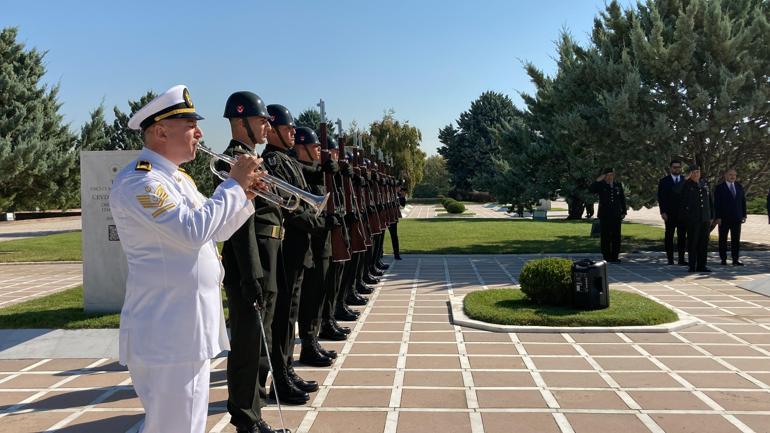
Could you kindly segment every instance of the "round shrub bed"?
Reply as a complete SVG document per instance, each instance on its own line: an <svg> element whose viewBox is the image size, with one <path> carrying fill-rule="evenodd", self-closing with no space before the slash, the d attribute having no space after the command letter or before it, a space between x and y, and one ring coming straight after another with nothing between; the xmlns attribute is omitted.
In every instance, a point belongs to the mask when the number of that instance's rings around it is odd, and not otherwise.
<svg viewBox="0 0 770 433"><path fill-rule="evenodd" d="M527 298L520 289L492 289L469 293L464 299L464 311L471 319L505 325L540 326L566 326L570 327L591 326L642 326L663 324L678 320L676 313L664 306L643 296L625 291L613 290L611 295L612 301L609 308L598 310L579 310L569 306L554 306L538 304Z"/></svg>
<svg viewBox="0 0 770 433"><path fill-rule="evenodd" d="M527 262L522 268L519 279L521 290L527 297L537 304L550 305L569 305L573 299L573 293L571 271L572 261L564 258L545 258Z"/></svg>

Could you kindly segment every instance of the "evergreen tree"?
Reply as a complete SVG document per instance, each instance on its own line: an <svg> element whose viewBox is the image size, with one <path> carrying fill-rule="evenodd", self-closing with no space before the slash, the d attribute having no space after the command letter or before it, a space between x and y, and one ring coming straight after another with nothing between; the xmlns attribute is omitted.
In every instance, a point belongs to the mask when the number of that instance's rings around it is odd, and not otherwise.
<svg viewBox="0 0 770 433"><path fill-rule="evenodd" d="M511 124L517 112L510 98L503 94L489 91L484 93L472 103L469 110L462 113L456 122L457 128L450 124L439 131L439 139L443 145L437 150L446 160L453 187L461 191L468 191L472 189L472 179L479 173L490 169L494 161L500 157L500 147L495 137L496 132L506 123Z"/></svg>
<svg viewBox="0 0 770 433"><path fill-rule="evenodd" d="M137 101L127 101L131 112L127 113L123 113L117 106L113 108L115 118L112 125L108 130L110 142L109 147L103 150L137 150L143 148L143 140L139 131L132 130L128 126L129 119L141 108L157 96L154 92L149 91Z"/></svg>
<svg viewBox="0 0 770 433"><path fill-rule="evenodd" d="M45 72L44 53L33 49L27 50L24 45L16 41L17 28L5 28L0 33L0 173L0 209L11 210L66 208L77 204L79 185L75 185L77 156L75 138L63 122L63 118L59 111L61 104L57 101L58 85L48 88L40 82Z"/></svg>
<svg viewBox="0 0 770 433"><path fill-rule="evenodd" d="M110 146L110 138L108 133L109 127L104 117L104 107L102 103L90 113L90 120L84 124L81 129L78 141L78 146L79 150L90 151L107 150Z"/></svg>
<svg viewBox="0 0 770 433"><path fill-rule="evenodd" d="M444 195L448 194L450 188L449 179L449 174L447 168L445 159L440 155L434 155L429 157L425 160L422 181L415 187L415 191L421 185L429 186L431 190L436 192L431 196Z"/></svg>
<svg viewBox="0 0 770 433"><path fill-rule="evenodd" d="M321 116L319 111L309 107L295 118L296 127L308 127L314 130L318 134L320 131ZM335 132L335 124L328 119L327 120L327 132L333 136Z"/></svg>

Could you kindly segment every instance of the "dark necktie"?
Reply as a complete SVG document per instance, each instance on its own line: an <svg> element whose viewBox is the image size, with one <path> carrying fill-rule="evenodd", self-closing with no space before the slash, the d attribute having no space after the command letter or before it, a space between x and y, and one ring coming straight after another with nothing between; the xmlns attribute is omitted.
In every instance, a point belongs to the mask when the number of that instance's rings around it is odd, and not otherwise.
<svg viewBox="0 0 770 433"><path fill-rule="evenodd" d="M733 197L734 199L736 195L736 192L735 188L734 183L730 183L729 186L730 191Z"/></svg>

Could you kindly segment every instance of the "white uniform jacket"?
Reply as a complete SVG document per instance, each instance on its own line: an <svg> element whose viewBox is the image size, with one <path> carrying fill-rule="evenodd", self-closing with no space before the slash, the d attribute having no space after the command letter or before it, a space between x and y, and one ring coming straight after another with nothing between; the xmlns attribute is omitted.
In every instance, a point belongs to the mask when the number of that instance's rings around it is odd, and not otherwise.
<svg viewBox="0 0 770 433"><path fill-rule="evenodd" d="M207 199L198 191L192 179L174 164L146 147L134 162L125 167L115 178L110 195L110 206L128 263L128 274L125 299L121 314L119 340L119 358L121 364L157 365L196 361L212 358L229 347L224 318L220 288L224 272L216 247L216 241L227 240L255 210L237 181L230 179L220 184L211 198Z"/></svg>

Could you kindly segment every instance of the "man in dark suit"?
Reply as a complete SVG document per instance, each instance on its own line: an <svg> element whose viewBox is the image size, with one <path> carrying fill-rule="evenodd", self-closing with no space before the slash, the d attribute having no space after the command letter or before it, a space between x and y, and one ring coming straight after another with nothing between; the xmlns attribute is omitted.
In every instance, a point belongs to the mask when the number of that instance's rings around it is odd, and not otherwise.
<svg viewBox="0 0 770 433"><path fill-rule="evenodd" d="M621 245L621 224L626 215L627 211L623 189L619 182L615 182L615 171L611 168L607 168L603 172L589 188L592 193L599 195L599 202L598 217L600 221L601 233L601 249L603 258L609 262L616 263L620 263L619 256Z"/></svg>
<svg viewBox="0 0 770 433"><path fill-rule="evenodd" d="M709 237L714 221L713 200L707 182L701 176L701 171L697 165L691 165L685 182L676 187L677 191L681 190L682 198L682 210L687 221L687 239L689 266L689 272L712 272L706 265Z"/></svg>
<svg viewBox="0 0 770 433"><path fill-rule="evenodd" d="M766 204L768 216L768 224L770 224L770 190L769 188L766 202Z"/></svg>
<svg viewBox="0 0 770 433"><path fill-rule="evenodd" d="M670 175L665 176L659 180L657 195L661 217L665 223L665 248L669 265L674 265L674 233L676 230L677 238L678 261L679 265L688 265L685 260L686 242L686 221L680 213L681 205L681 195L677 193L675 187L685 181L681 173L682 168L682 164L680 160L672 160L670 164Z"/></svg>
<svg viewBox="0 0 770 433"><path fill-rule="evenodd" d="M746 204L746 199L743 187L740 183L736 182L737 174L736 170L731 168L726 171L724 175L724 182L720 183L715 189L714 198L716 222L719 224L719 252L722 266L727 264L727 236L729 231L731 242L731 250L732 262L734 266L743 266L743 263L739 261L739 253L741 226L746 220L747 213Z"/></svg>

